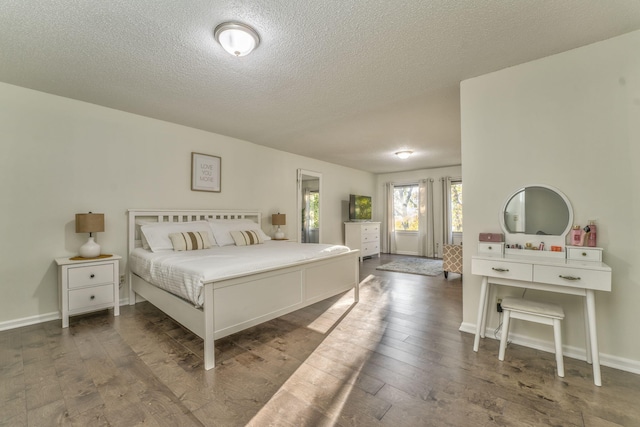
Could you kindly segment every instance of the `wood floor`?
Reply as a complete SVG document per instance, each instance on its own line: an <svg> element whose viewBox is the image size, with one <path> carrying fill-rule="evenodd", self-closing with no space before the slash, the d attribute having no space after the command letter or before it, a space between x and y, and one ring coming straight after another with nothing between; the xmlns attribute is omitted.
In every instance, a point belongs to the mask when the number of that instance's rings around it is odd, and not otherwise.
<svg viewBox="0 0 640 427"><path fill-rule="evenodd" d="M479 353L472 352L473 336L457 331L461 323L461 277L452 273L448 279L378 271L374 267L394 258L383 255L381 259L364 260L360 277L372 276L362 284L360 302L354 305L351 292L217 341L217 368L204 372L202 365L202 341L147 303L123 307L118 319L109 311L73 317L69 329L61 329L59 320L0 333L0 425L131 426L395 426L640 426L640 376L603 367L603 387L594 387L589 364L565 357L565 379L556 377L554 355L511 344L504 363L497 360L498 340L483 339Z"/></svg>

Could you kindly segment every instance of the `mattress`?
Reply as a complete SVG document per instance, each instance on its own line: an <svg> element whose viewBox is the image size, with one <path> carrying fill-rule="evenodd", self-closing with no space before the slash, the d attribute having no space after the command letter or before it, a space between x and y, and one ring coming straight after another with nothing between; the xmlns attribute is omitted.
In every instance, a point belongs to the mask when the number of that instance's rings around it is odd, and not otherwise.
<svg viewBox="0 0 640 427"><path fill-rule="evenodd" d="M348 252L349 248L341 245L305 244L290 242L267 241L263 244L247 246L226 246L194 251L168 251L152 252L138 247L130 254L129 263L131 271L153 285L172 293L192 303L197 307L201 307L204 299L203 284L261 272L306 261L324 258Z"/></svg>

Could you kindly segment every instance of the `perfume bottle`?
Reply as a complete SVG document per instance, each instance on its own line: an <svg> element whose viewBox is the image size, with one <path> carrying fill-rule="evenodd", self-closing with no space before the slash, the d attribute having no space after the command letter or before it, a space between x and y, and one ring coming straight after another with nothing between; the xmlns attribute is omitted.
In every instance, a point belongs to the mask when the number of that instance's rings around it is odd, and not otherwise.
<svg viewBox="0 0 640 427"><path fill-rule="evenodd" d="M571 231L570 239L571 241L571 245L576 246L581 246L582 234L582 230L581 230L579 225L574 225Z"/></svg>
<svg viewBox="0 0 640 427"><path fill-rule="evenodd" d="M589 232L587 238L587 246L590 247L595 247L597 246L596 241L596 228L595 221L590 219L589 223L588 228L589 226Z"/></svg>

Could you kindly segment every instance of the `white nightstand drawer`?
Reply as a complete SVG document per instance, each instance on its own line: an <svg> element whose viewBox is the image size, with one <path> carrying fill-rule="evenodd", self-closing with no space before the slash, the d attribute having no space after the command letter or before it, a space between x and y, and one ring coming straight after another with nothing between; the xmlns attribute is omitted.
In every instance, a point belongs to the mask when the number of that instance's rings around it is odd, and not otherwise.
<svg viewBox="0 0 640 427"><path fill-rule="evenodd" d="M113 284L104 285L80 289L69 291L69 312L78 309L87 309L89 312L93 307L105 304L113 304L114 300L114 291Z"/></svg>
<svg viewBox="0 0 640 427"><path fill-rule="evenodd" d="M533 279L536 282L554 284L572 287L598 290L607 291L611 291L611 275L610 271L589 270L590 269L553 266L535 265Z"/></svg>
<svg viewBox="0 0 640 427"><path fill-rule="evenodd" d="M602 261L602 248L576 247L567 247L567 259L573 260L592 261Z"/></svg>
<svg viewBox="0 0 640 427"><path fill-rule="evenodd" d="M90 266L82 266L69 268L68 277L68 287L73 288L91 285L96 285L106 283L114 283L114 268L112 263L107 264Z"/></svg>
<svg viewBox="0 0 640 427"><path fill-rule="evenodd" d="M472 274L484 276L497 277L516 280L531 281L533 277L533 269L531 264L511 262L500 260L494 260L472 259Z"/></svg>

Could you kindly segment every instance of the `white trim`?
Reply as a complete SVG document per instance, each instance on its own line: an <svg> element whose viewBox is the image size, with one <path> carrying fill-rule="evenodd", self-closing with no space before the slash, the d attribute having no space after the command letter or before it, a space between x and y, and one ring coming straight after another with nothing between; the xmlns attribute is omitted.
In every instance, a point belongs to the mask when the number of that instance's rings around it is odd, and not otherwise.
<svg viewBox="0 0 640 427"><path fill-rule="evenodd" d="M414 251L397 251L396 254L399 255L415 256L419 256L419 253Z"/></svg>
<svg viewBox="0 0 640 427"><path fill-rule="evenodd" d="M53 312L24 318L14 319L8 321L0 322L0 331L10 330L18 328L47 322L61 319L61 313L57 311ZM129 304L128 298L119 298L119 306L124 306Z"/></svg>
<svg viewBox="0 0 640 427"><path fill-rule="evenodd" d="M17 319L13 319L8 321L0 322L0 331L3 331L22 327L46 322L61 319L61 313L57 311L55 312L49 313Z"/></svg>

